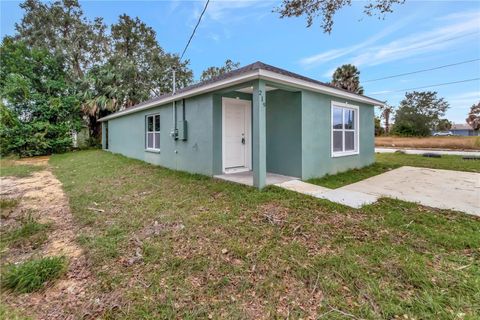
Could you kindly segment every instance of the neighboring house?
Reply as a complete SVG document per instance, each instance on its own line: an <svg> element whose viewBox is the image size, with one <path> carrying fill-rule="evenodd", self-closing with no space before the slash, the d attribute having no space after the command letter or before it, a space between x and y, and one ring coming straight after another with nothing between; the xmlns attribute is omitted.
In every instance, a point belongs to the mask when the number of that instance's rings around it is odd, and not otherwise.
<svg viewBox="0 0 480 320"><path fill-rule="evenodd" d="M263 188L266 184L267 172L307 179L365 166L374 162L374 107L383 105L382 101L349 92L309 78L280 69L260 62L256 62L207 81L178 90L175 95L167 94L102 118L102 144L104 149L165 167L209 176L250 171L254 187Z"/></svg>
<svg viewBox="0 0 480 320"><path fill-rule="evenodd" d="M478 136L479 134L479 130L475 131L469 124L453 124L451 129L449 130L454 134L452 135L469 136Z"/></svg>

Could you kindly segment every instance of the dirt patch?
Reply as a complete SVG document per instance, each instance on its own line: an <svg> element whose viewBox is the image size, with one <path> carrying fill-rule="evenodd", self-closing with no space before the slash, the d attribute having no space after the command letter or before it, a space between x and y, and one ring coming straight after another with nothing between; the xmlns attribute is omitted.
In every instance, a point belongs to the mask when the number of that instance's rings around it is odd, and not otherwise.
<svg viewBox="0 0 480 320"><path fill-rule="evenodd" d="M69 262L68 270L65 276L53 285L40 292L19 295L7 292L2 293L2 300L7 304L37 319L72 319L87 316L98 315L99 309L103 309L106 304L104 300L111 300L109 296L104 299L94 298L88 289L92 283L92 275L90 265L80 246L76 243L75 239L78 232L68 205L68 200L63 191L61 184L48 167L48 157L38 157L34 158L18 160L14 162L22 164L45 166L45 170L35 172L30 176L22 178L9 177L0 179L0 197L4 198L17 199L18 204L12 211L7 219L2 219L0 230L4 230L15 227L27 213L39 222L49 224L48 240L39 248L27 250L7 250L2 257L1 264L21 262L33 258L51 256L65 256Z"/></svg>
<svg viewBox="0 0 480 320"><path fill-rule="evenodd" d="M33 165L44 166L48 165L49 157L50 156L39 156L37 157L24 158L20 159L14 161L15 164L24 165Z"/></svg>

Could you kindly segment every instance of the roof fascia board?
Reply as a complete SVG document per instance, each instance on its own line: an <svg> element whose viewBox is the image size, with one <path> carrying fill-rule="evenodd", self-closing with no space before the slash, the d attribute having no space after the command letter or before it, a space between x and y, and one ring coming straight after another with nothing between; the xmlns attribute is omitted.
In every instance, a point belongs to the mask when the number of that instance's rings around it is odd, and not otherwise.
<svg viewBox="0 0 480 320"><path fill-rule="evenodd" d="M292 77L280 74L271 71L260 69L259 74L260 78L269 81L281 83L287 85L305 89L331 95L338 97L345 98L355 101L362 102L375 105L376 106L382 106L385 104L382 102L377 100L364 97L326 86L299 79Z"/></svg>
<svg viewBox="0 0 480 320"><path fill-rule="evenodd" d="M163 105L173 101L175 101L197 95L201 93L205 93L213 91L252 80L258 79L259 75L259 70L253 70L253 71L231 78L189 90L175 95L169 96L163 99L157 101L153 101L140 107L128 109L118 112L102 118L97 121L101 122L112 119L129 114L137 112L157 106Z"/></svg>

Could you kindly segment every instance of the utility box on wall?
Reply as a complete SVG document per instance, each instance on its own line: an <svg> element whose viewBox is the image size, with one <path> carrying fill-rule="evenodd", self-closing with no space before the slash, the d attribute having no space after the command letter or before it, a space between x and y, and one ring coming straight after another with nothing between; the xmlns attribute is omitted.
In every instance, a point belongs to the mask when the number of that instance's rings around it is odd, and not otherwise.
<svg viewBox="0 0 480 320"><path fill-rule="evenodd" d="M185 120L181 120L183 121L177 121L177 139L179 140L186 141L187 139L187 121Z"/></svg>

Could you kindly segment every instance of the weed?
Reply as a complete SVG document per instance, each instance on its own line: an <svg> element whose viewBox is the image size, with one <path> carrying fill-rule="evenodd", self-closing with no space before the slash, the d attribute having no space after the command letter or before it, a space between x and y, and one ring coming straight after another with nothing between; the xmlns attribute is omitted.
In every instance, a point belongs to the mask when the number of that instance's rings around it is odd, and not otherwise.
<svg viewBox="0 0 480 320"><path fill-rule="evenodd" d="M23 218L19 227L4 233L0 238L0 248L15 246L24 246L28 245L35 249L37 248L47 240L48 236L46 232L50 226L49 224L43 224L36 221L30 213Z"/></svg>
<svg viewBox="0 0 480 320"><path fill-rule="evenodd" d="M26 293L36 291L40 289L50 282L60 277L66 271L66 259L63 257L47 257L39 259L27 261L17 265L10 265L6 267L1 281L2 287L6 288L19 293Z"/></svg>

